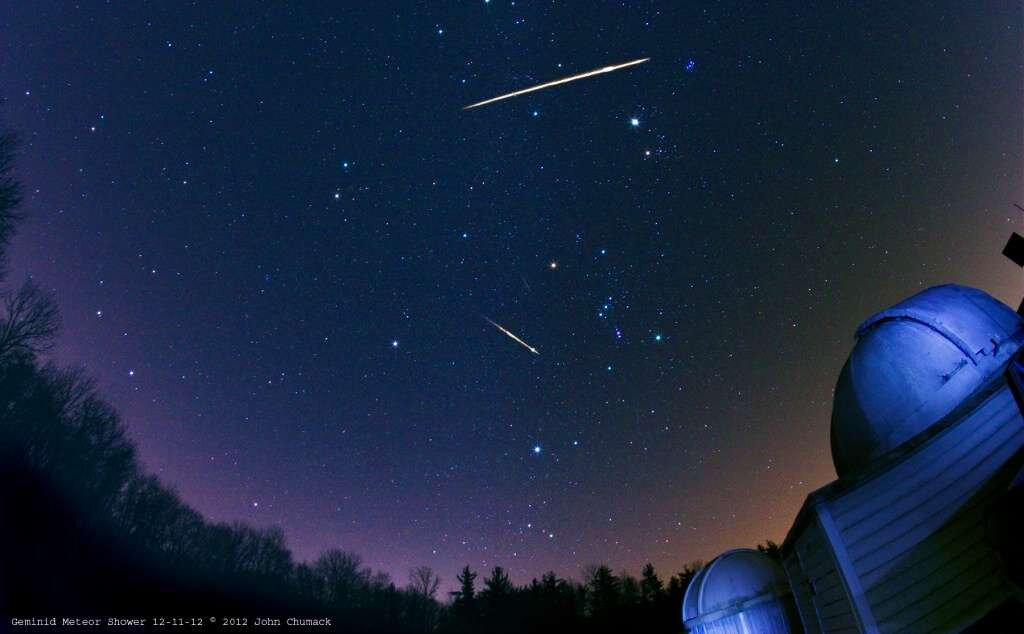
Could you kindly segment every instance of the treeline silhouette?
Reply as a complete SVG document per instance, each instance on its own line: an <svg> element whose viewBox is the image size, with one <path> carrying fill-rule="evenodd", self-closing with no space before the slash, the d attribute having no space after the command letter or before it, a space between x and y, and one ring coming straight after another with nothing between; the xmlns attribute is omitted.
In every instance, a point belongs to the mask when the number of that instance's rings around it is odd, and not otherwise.
<svg viewBox="0 0 1024 634"><path fill-rule="evenodd" d="M648 563L639 579L603 566L588 567L579 583L548 573L524 586L513 585L506 571L497 566L481 579L467 565L458 576L459 589L446 598L438 596L440 579L429 567L414 568L406 585L399 586L384 573L370 571L356 553L330 549L311 563L294 562L280 528L258 529L243 523L210 523L153 476L143 473L116 410L101 398L91 380L80 370L62 368L42 360L61 324L55 301L30 281L15 288L7 287L4 267L7 246L18 222L19 188L11 173L15 144L11 134L0 134L0 483L0 608L6 625L11 617L54 616L113 616L248 617L261 616L330 617L335 630L350 632L681 632L680 608L684 592L700 564L692 564L663 581Z"/></svg>

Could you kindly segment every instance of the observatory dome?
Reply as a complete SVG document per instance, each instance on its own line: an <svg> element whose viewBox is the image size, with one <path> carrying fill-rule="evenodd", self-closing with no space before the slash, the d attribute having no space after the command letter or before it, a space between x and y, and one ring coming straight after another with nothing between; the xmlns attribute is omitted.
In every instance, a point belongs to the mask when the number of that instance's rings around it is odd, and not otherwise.
<svg viewBox="0 0 1024 634"><path fill-rule="evenodd" d="M696 634L714 632L718 634L755 631L768 633L789 632L788 610L783 600L789 597L790 592L785 575L780 566L766 554L753 549L736 549L725 552L710 562L699 571L687 588L683 603L682 616L688 630Z"/></svg>
<svg viewBox="0 0 1024 634"><path fill-rule="evenodd" d="M1000 370L1021 343L1010 338L1021 328L1022 318L1015 311L982 291L958 285L944 285L927 289L868 319L856 331L856 343L839 376L835 390L831 423L831 446L834 465L840 478L859 472L887 452L899 446L937 422Z"/></svg>

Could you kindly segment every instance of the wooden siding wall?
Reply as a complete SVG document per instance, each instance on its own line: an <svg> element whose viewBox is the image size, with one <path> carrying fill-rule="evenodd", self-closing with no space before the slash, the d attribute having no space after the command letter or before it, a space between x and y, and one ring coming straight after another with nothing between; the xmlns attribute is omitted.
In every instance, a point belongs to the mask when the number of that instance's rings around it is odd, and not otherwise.
<svg viewBox="0 0 1024 634"><path fill-rule="evenodd" d="M987 541L985 531L986 508L1005 486L1009 471L1003 467L1024 447L1024 422L1008 387L997 391L961 421L947 429L884 472L827 503L879 629L883 632L957 631L970 624L1009 596L1009 585L996 552ZM813 551L813 536L804 549ZM826 626L825 631L846 631Z"/></svg>
<svg viewBox="0 0 1024 634"><path fill-rule="evenodd" d="M837 569L834 557L816 515L808 521L804 531L795 541L793 550L784 560L784 567L789 579L799 614L806 634L816 634L826 632L841 634L855 634L859 631L845 587Z"/></svg>

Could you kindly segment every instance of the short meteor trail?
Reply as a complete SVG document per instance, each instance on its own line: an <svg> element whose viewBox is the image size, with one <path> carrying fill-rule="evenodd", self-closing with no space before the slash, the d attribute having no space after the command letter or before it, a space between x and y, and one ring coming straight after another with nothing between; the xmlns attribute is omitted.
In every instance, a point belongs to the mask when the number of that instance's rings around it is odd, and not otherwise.
<svg viewBox="0 0 1024 634"><path fill-rule="evenodd" d="M511 332L507 330L507 329L488 318L484 317L485 320L505 334L526 348L534 354L539 356L539 353L537 349L531 346Z"/></svg>
<svg viewBox="0 0 1024 634"><path fill-rule="evenodd" d="M513 97L557 85L600 74L612 72L620 69L647 62L651 58L643 58L616 65L608 66L535 86L502 95L466 106L464 110L470 109Z"/></svg>

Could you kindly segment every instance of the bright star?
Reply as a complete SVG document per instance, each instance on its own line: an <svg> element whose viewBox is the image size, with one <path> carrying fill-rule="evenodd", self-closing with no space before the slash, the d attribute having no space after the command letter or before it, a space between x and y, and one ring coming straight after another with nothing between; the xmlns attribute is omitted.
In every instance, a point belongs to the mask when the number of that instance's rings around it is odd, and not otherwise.
<svg viewBox="0 0 1024 634"><path fill-rule="evenodd" d="M533 452L534 454L538 454L541 453L541 448L539 445L535 445L533 448Z"/></svg>
<svg viewBox="0 0 1024 634"><path fill-rule="evenodd" d="M397 340L392 340L391 342L391 346L392 348L396 348L399 347L399 341Z"/></svg>
<svg viewBox="0 0 1024 634"><path fill-rule="evenodd" d="M128 376L134 376L135 373L134 370L129 370L128 374L130 375Z"/></svg>
<svg viewBox="0 0 1024 634"><path fill-rule="evenodd" d="M631 118L630 121L630 125L634 127L638 127L640 123L638 118Z"/></svg>
<svg viewBox="0 0 1024 634"><path fill-rule="evenodd" d="M558 263L555 261L551 261L549 265L549 268L553 270L558 268Z"/></svg>
<svg viewBox="0 0 1024 634"><path fill-rule="evenodd" d="M662 341L663 337L661 334L656 334L654 338L656 342L658 342Z"/></svg>

